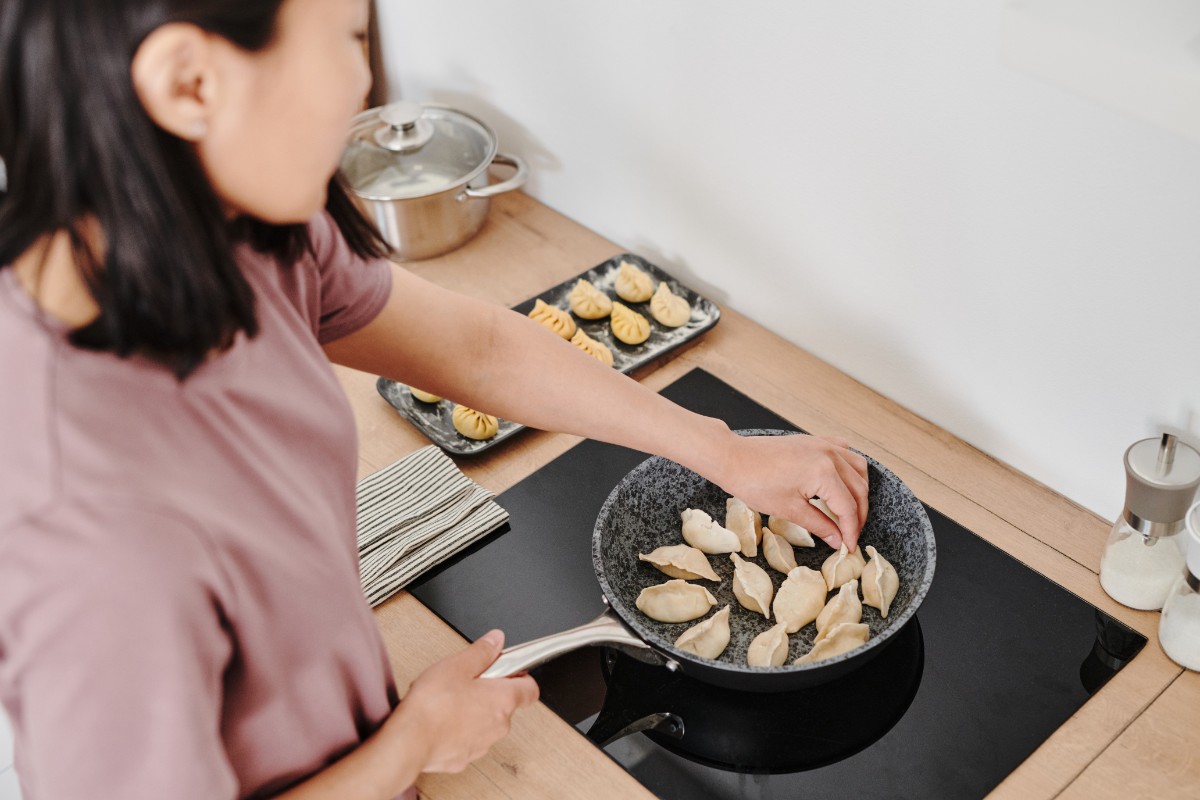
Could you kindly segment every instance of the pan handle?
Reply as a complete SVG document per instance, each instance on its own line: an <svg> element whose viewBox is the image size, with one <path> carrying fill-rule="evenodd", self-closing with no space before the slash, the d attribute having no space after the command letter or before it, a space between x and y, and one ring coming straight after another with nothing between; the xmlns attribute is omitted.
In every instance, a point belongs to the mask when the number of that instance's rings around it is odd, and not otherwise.
<svg viewBox="0 0 1200 800"><path fill-rule="evenodd" d="M612 644L647 652L652 656L656 655L647 644L630 629L611 608L607 609L593 620L580 626L506 648L497 659L481 676L487 678L504 678L529 670L564 653L589 645L602 644Z"/></svg>

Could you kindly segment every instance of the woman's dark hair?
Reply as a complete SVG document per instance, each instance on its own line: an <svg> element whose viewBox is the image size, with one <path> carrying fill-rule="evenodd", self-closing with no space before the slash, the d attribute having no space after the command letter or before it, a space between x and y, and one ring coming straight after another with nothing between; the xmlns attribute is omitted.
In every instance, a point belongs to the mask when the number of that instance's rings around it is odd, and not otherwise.
<svg viewBox="0 0 1200 800"><path fill-rule="evenodd" d="M183 380L214 350L228 347L240 330L253 337L258 331L253 292L233 258L234 245L242 241L289 264L311 247L305 225L272 225L250 218L229 221L204 172L193 145L161 129L146 114L132 84L131 63L138 46L149 33L167 22L188 22L223 37L247 51L257 51L272 43L282 0L4 0L0 5L0 158L4 163L8 185L0 193L0 267L10 264L44 236L60 230L68 233L83 277L101 312L96 320L69 333L73 345L127 356L136 352L158 360ZM329 186L327 208L352 250L363 258L385 255L389 248L334 177ZM99 258L88 246L87 221L98 223L105 243Z"/></svg>

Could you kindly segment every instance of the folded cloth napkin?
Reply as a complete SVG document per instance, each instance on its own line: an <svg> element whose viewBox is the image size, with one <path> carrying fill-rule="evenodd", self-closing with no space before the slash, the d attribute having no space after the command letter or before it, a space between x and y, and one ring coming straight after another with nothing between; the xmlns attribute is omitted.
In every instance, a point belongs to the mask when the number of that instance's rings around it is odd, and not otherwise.
<svg viewBox="0 0 1200 800"><path fill-rule="evenodd" d="M495 495L468 478L438 446L430 445L359 481L357 485L357 536L362 587L371 607L377 606L425 571L495 530L508 520L509 514L493 501Z"/></svg>

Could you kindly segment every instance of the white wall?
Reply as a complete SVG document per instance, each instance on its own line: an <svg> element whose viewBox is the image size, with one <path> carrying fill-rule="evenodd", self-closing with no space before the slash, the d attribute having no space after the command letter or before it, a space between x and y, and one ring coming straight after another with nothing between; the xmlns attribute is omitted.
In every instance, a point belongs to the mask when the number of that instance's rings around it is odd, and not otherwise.
<svg viewBox="0 0 1200 800"><path fill-rule="evenodd" d="M531 195L658 264L715 300L750 316L860 380L1109 519L1123 501L1122 452L1134 440L1168 429L1200 445L1200 145L1003 65L998 57L1001 0L870 1L556 0L425 2L378 0L391 97L452 104L488 120L499 132L503 149L531 160Z"/></svg>

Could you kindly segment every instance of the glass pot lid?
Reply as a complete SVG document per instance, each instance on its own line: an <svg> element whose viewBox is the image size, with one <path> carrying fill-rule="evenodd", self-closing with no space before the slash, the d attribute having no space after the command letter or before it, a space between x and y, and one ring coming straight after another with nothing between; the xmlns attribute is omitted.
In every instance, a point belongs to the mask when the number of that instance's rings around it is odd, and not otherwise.
<svg viewBox="0 0 1200 800"><path fill-rule="evenodd" d="M362 198L374 200L395 200L432 195L468 183L488 167L496 153L496 137L488 126L466 113L441 106L400 102L367 110L355 117L341 163L341 172L348 187Z"/></svg>

